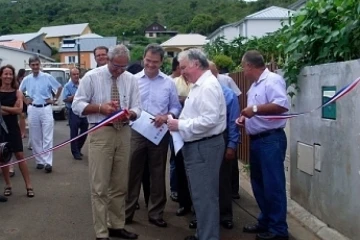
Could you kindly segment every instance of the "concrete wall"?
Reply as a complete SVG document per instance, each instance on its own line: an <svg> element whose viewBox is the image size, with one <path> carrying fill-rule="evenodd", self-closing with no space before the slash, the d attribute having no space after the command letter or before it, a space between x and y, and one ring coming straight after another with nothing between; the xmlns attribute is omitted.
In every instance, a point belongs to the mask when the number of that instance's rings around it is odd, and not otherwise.
<svg viewBox="0 0 360 240"><path fill-rule="evenodd" d="M322 113L321 109L307 115L295 118L290 121L290 146L291 168L291 198L297 202L322 221L351 239L360 239L360 135L360 85L337 102L336 106L337 110L336 120L330 120L322 119ZM300 91L293 100L293 112L310 110L322 104L321 90L323 86L336 86L337 91L360 76L360 60L304 68L298 82Z"/></svg>

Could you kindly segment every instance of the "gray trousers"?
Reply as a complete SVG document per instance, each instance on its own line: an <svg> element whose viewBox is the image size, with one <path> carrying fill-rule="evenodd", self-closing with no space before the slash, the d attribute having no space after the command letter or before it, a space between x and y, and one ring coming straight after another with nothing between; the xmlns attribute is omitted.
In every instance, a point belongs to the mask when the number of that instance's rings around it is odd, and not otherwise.
<svg viewBox="0 0 360 240"><path fill-rule="evenodd" d="M224 140L222 135L208 139L191 143L186 143L182 149L183 153L186 172L188 176L190 192L197 219L197 237L201 240L220 240L219 225L219 177L220 167L223 160L225 145Z"/></svg>

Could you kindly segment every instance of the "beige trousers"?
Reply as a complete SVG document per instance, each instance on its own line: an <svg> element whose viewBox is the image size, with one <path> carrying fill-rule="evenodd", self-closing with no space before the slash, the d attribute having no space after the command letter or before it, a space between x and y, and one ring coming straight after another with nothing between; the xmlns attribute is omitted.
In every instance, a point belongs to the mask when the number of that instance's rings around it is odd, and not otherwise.
<svg viewBox="0 0 360 240"><path fill-rule="evenodd" d="M95 233L97 238L108 238L108 228L123 229L125 222L125 198L127 193L128 179L128 171L130 147L130 138L131 132L129 126L125 126L118 130L110 126L105 126L89 134L89 175L91 191L92 208Z"/></svg>

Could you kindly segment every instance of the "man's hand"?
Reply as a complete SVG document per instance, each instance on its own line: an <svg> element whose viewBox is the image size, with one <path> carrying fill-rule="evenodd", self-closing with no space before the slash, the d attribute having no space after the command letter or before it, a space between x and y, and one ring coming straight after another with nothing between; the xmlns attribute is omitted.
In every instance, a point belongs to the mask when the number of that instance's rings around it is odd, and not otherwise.
<svg viewBox="0 0 360 240"><path fill-rule="evenodd" d="M29 97L26 97L25 100L26 105L28 105L32 103L33 101L33 99Z"/></svg>
<svg viewBox="0 0 360 240"><path fill-rule="evenodd" d="M101 104L101 105L99 110L100 114L106 115L107 116L117 111L117 110L114 105L113 102L108 102L110 103L105 103Z"/></svg>
<svg viewBox="0 0 360 240"><path fill-rule="evenodd" d="M241 116L245 116L247 118L252 118L255 114L252 109L252 107L248 107L244 109L241 111Z"/></svg>
<svg viewBox="0 0 360 240"><path fill-rule="evenodd" d="M227 148L225 152L225 160L227 161L231 161L236 159L235 150L232 148Z"/></svg>
<svg viewBox="0 0 360 240"><path fill-rule="evenodd" d="M178 119L173 119L173 118L170 114L167 121L168 129L171 131L178 131L178 127L179 121Z"/></svg>
<svg viewBox="0 0 360 240"><path fill-rule="evenodd" d="M236 119L235 123L241 127L245 127L245 117L244 116L240 116L240 117Z"/></svg>
<svg viewBox="0 0 360 240"><path fill-rule="evenodd" d="M167 122L168 118L168 116L166 115L157 115L154 120L154 123L155 127L159 128L160 126L161 128L161 125Z"/></svg>

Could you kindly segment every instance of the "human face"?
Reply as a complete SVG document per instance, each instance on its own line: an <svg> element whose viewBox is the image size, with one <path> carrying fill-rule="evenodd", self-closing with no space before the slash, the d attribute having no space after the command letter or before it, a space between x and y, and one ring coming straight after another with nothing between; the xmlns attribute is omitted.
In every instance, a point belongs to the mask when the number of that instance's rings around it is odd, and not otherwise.
<svg viewBox="0 0 360 240"><path fill-rule="evenodd" d="M79 80L79 70L77 69L72 69L71 72L71 80L72 80L74 84L78 84Z"/></svg>
<svg viewBox="0 0 360 240"><path fill-rule="evenodd" d="M32 73L36 75L39 73L40 69L40 62L38 61L34 61L29 64L31 69L32 69Z"/></svg>
<svg viewBox="0 0 360 240"><path fill-rule="evenodd" d="M110 59L108 66L110 72L114 77L118 77L124 72L125 72L128 66L129 60L127 56L116 56L118 57L114 57L111 61Z"/></svg>
<svg viewBox="0 0 360 240"><path fill-rule="evenodd" d="M9 68L5 68L2 73L1 76L1 80L4 85L11 85L12 81L14 80L14 76L13 71Z"/></svg>
<svg viewBox="0 0 360 240"><path fill-rule="evenodd" d="M180 61L179 60L179 65L181 70L181 74L187 81L191 83L195 83L197 79L197 74L196 76L195 72L197 68L196 64L193 62L188 61L190 60L185 59Z"/></svg>
<svg viewBox="0 0 360 240"><path fill-rule="evenodd" d="M252 66L244 60L242 60L242 63L241 63L245 78L251 81L255 81L258 79L254 79L253 70Z"/></svg>
<svg viewBox="0 0 360 240"><path fill-rule="evenodd" d="M162 60L160 54L154 53L153 53L150 51L149 51L145 54L144 59L144 69L145 73L148 77L152 78L157 76L159 72L159 70L162 64Z"/></svg>
<svg viewBox="0 0 360 240"><path fill-rule="evenodd" d="M95 52L95 61L96 61L98 66L102 66L107 64L108 62L108 57L107 53L105 49L97 49Z"/></svg>

